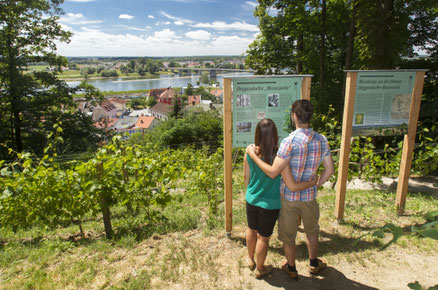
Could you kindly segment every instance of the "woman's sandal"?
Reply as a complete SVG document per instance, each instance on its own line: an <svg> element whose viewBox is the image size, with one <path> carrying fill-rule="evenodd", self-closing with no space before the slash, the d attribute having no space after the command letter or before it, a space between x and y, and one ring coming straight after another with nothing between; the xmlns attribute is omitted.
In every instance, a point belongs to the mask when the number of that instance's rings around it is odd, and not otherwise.
<svg viewBox="0 0 438 290"><path fill-rule="evenodd" d="M247 264L248 268L252 271L256 268L256 264L254 260L248 257L247 258Z"/></svg>

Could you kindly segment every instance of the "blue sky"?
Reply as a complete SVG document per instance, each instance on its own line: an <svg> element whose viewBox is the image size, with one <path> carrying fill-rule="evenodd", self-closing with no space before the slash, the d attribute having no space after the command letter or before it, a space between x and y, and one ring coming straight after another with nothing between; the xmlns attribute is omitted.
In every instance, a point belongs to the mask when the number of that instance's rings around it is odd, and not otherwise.
<svg viewBox="0 0 438 290"><path fill-rule="evenodd" d="M69 44L58 44L58 53L67 56L179 56L202 55L239 55L246 52L249 44L253 42L259 31L257 27L258 21L253 15L254 8L257 4L255 0L248 1L232 0L140 0L66 0L62 6L65 14L61 16L60 22L65 30L72 31L73 35Z"/></svg>

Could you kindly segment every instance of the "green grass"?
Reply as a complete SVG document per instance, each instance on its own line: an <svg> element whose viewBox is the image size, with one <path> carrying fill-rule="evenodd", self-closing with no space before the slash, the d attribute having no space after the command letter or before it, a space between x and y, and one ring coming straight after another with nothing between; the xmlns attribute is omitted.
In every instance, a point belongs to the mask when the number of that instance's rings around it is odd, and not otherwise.
<svg viewBox="0 0 438 290"><path fill-rule="evenodd" d="M141 90L123 91L104 91L102 92L105 97L107 97L115 95L124 95L135 94L140 93L145 94L149 92L149 89L144 89L146 90ZM85 94L73 94L73 98L80 98L85 96Z"/></svg>
<svg viewBox="0 0 438 290"><path fill-rule="evenodd" d="M77 226L49 228L42 225L27 229L20 229L15 233L8 229L0 228L0 288L87 288L138 289L163 288L176 284L192 287L220 288L221 275L218 270L224 266L218 261L221 251L214 251L210 248L212 239L216 242L224 233L224 220L223 197L216 217L208 217L207 197L203 195L187 196L178 192L171 203L162 211L164 218L153 225L145 225L145 213L132 214L123 207L112 208L112 219L115 236L113 240L106 240L100 215L87 217L83 225L87 238L80 238ZM318 196L321 212L320 252L332 265L342 261L363 267L384 267L387 256L400 251L415 252L425 256L436 251L437 241L413 235L409 232L410 225L424 224L427 212L438 208L438 198L429 194L409 194L406 205L406 215L399 217L395 210L395 192L355 190L347 191L344 222L337 226L334 215L335 190L322 190ZM243 237L246 226L246 217L241 169L236 169L233 184L233 230L239 234L230 242L244 247ZM363 234L377 229L389 222L403 228L405 235L389 248L382 250L385 241L375 237L366 236L353 247L353 242ZM284 259L281 243L273 237L268 260L278 265ZM297 261L303 264L308 258L303 234L299 234L297 245L298 250ZM244 273L244 257L235 257L238 272ZM240 283L243 289L250 284Z"/></svg>

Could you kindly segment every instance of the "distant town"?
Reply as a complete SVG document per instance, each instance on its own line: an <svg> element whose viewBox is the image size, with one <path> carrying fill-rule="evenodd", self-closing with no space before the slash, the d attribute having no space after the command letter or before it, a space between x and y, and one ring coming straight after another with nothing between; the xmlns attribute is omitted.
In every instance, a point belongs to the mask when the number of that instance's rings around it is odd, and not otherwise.
<svg viewBox="0 0 438 290"><path fill-rule="evenodd" d="M151 78L158 78L162 76L188 76L195 74L199 76L195 84L190 83L190 79L184 81L188 82L185 86L175 87L157 87L132 91L118 91L112 88L110 92L102 91L105 97L103 101L99 103L88 101L79 94L75 96L78 111L91 117L95 127L109 130L113 133L122 135L125 140L133 133L144 133L156 127L162 121L167 120L175 105L190 110L216 110L221 114L223 95L222 84L217 81L217 74L227 72L249 72L245 68L244 57L217 56L210 59L206 57L190 57L163 59L151 58L68 58L68 65L62 68L62 73L57 76L66 81L86 81L92 84L94 80L141 80ZM31 69L48 70L52 69L42 64L34 64Z"/></svg>

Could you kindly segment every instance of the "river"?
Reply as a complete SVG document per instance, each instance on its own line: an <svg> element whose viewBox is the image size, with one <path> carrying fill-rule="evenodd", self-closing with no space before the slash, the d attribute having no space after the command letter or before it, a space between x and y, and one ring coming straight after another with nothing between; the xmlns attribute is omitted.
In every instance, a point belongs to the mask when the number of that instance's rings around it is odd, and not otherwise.
<svg viewBox="0 0 438 290"><path fill-rule="evenodd" d="M159 88L176 87L187 87L188 83L190 83L194 86L197 86L197 83L200 79L200 75L199 74L190 76L166 75L162 75L158 78L130 79L114 78L91 80L87 82L93 85L97 88L102 91L124 91L143 90ZM252 75L248 73L235 73L233 74L226 74L227 77L235 76ZM79 85L81 81L68 81L67 84L72 87ZM222 88L223 77L224 75L218 75L215 81L219 83Z"/></svg>

